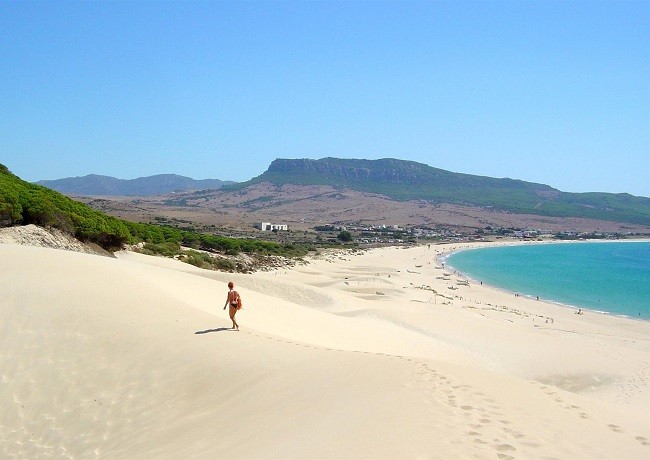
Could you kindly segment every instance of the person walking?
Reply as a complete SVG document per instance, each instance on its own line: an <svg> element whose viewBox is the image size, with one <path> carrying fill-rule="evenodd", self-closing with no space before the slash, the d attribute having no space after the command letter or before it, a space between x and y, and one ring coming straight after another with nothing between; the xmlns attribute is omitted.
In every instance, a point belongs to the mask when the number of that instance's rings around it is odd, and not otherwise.
<svg viewBox="0 0 650 460"><path fill-rule="evenodd" d="M231 320L233 324L232 329L239 330L239 326L235 319L235 315L238 310L241 309L241 298L238 292L234 290L234 284L232 281L228 283L229 293L228 291L226 302L223 309L225 310L228 305L229 307L229 315Z"/></svg>

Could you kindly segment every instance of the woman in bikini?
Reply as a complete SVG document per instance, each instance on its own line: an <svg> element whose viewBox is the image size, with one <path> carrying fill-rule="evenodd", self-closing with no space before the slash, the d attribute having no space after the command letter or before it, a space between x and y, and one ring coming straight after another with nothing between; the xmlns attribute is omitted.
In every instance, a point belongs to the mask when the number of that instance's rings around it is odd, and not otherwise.
<svg viewBox="0 0 650 460"><path fill-rule="evenodd" d="M240 297L237 291L234 290L234 284L232 281L228 283L229 291L227 295L226 303L223 309L225 310L227 305L229 308L229 315L231 320L233 324L232 328L238 331L239 327L235 319L235 315L238 309L239 305L238 301Z"/></svg>

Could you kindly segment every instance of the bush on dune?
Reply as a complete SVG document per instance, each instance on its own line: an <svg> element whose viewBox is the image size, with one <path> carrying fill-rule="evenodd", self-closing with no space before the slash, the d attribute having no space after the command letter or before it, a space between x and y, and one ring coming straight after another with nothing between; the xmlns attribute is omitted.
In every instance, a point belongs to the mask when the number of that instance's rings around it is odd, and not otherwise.
<svg viewBox="0 0 650 460"><path fill-rule="evenodd" d="M232 260L213 257L208 254L192 250L188 250L183 253L181 260L185 261L185 262L198 267L201 268L233 272L237 267L236 263Z"/></svg>
<svg viewBox="0 0 650 460"><path fill-rule="evenodd" d="M166 243L146 243L142 248L140 252L144 254L151 255L161 255L167 257L172 257L180 253L180 244L172 242L168 242Z"/></svg>
<svg viewBox="0 0 650 460"><path fill-rule="evenodd" d="M146 251L170 256L177 254L180 244L191 248L222 252L232 256L242 252L268 255L303 256L308 250L300 245L283 245L273 242L231 238L178 229L173 227L124 221L107 215L51 189L24 181L10 172L6 166L0 164L0 226L6 226L34 224L43 227L57 228L85 242L94 243L109 251L119 250L127 243L132 244L144 242L149 244ZM196 252L190 259L197 264L206 264L220 269L231 270L235 268L222 259L215 259L206 254Z"/></svg>
<svg viewBox="0 0 650 460"><path fill-rule="evenodd" d="M38 185L26 182L14 175L4 166L0 164L0 225L4 226L33 224L43 227L56 228L85 242L95 243L107 250L115 250L121 248L130 236L127 228L122 221L104 214L54 191Z"/></svg>

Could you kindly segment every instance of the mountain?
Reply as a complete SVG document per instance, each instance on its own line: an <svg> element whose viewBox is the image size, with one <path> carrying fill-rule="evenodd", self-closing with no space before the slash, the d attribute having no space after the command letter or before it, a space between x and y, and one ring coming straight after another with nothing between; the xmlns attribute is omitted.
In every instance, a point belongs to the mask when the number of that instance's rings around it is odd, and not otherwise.
<svg viewBox="0 0 650 460"><path fill-rule="evenodd" d="M650 226L650 198L621 194L592 192L588 193L573 193L563 192L546 185L505 178L495 178L451 172L415 162L395 159L363 160L352 159L324 158L319 160L303 159L275 159L263 174L248 181L222 188L225 190L241 190L251 185L267 182L279 186L287 184L302 185L326 185L370 193L380 194L395 200L423 200L430 203L444 203L479 207L512 213L559 217L575 217L631 223Z"/></svg>
<svg viewBox="0 0 650 460"><path fill-rule="evenodd" d="M64 237L68 235L86 243L91 243L111 252L122 248L127 243L149 242L155 244L170 243L164 251L182 245L220 251L233 255L244 252L258 256L272 254L292 257L304 255L307 251L306 246L282 246L276 242L223 237L205 233L201 234L172 227L126 221L98 210L53 190L40 185L27 182L15 175L4 165L0 163L0 228L31 225L60 230ZM41 244L80 248L68 239L52 242L49 231L45 234L36 232L36 237ZM191 258L187 262L200 266L215 266L231 270L236 267L235 263L222 265ZM28 229L26 233L34 234L33 229ZM216 190L203 190L209 192L216 193ZM24 232L17 231L14 235Z"/></svg>
<svg viewBox="0 0 650 460"><path fill-rule="evenodd" d="M87 176L66 178L54 180L46 180L38 181L37 184L67 194L91 196L147 196L165 194L181 191L214 189L218 189L225 185L234 184L234 182L215 179L198 180L174 174L163 174L127 180L106 176L92 174Z"/></svg>

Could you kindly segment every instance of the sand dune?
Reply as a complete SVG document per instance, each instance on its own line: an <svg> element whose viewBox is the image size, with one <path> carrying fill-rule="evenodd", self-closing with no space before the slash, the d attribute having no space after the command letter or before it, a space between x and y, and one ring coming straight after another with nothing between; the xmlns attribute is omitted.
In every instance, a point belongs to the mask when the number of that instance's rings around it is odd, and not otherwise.
<svg viewBox="0 0 650 460"><path fill-rule="evenodd" d="M305 266L249 275L206 271L172 260L121 252L116 259L50 249L0 243L0 457L7 458L344 458L585 458L647 459L650 454L649 323L588 313L579 316L566 309L474 285L458 285L455 275L446 278L434 258L443 248L379 249L360 254L323 257ZM222 308L230 278L244 297L244 309L238 313L241 331L229 331L230 322Z"/></svg>

